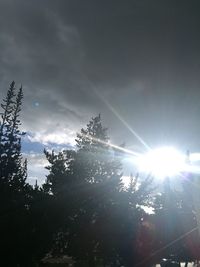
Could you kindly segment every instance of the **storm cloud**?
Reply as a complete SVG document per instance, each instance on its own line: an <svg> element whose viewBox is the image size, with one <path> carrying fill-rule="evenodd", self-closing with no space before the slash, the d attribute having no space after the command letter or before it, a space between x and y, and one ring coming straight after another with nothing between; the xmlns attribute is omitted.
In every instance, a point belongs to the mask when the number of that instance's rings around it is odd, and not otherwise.
<svg viewBox="0 0 200 267"><path fill-rule="evenodd" d="M140 143L112 111L111 105L124 120L150 145L171 144L186 149L198 151L200 147L199 135L200 87L200 34L199 1L147 1L143 0L127 1L112 0L108 1L78 0L66 1L0 0L0 97L2 97L11 81L15 80L18 85L23 84L25 98L22 117L24 129L31 132L32 140L44 143L48 140L59 143L66 138L63 144L71 143L77 131L93 116L101 112L105 125L109 127L112 140L116 143L126 142L129 147L144 149Z"/></svg>

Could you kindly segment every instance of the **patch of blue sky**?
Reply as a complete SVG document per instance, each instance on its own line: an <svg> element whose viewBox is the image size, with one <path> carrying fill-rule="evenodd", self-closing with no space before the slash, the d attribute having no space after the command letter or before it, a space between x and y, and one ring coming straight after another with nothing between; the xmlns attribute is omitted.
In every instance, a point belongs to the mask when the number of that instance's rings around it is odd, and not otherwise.
<svg viewBox="0 0 200 267"><path fill-rule="evenodd" d="M32 133L28 132L22 139L22 152L24 153L28 153L32 152L37 153L43 153L44 148L45 149L54 150L57 152L61 151L65 149L74 149L74 146L70 144L58 144L53 142L49 142L44 144L41 142L34 141L30 138L34 135Z"/></svg>
<svg viewBox="0 0 200 267"><path fill-rule="evenodd" d="M45 157L44 152L43 154L44 149L51 150L53 150L58 153L59 152L63 150L72 149L74 149L74 146L70 144L59 144L52 142L44 143L36 141L32 138L35 135L29 131L22 139L22 151L24 158L27 158L28 162L28 177L27 181L31 184L34 185L37 180L38 185L39 185L43 184L45 180L48 173L47 169L44 167L48 165L48 162Z"/></svg>

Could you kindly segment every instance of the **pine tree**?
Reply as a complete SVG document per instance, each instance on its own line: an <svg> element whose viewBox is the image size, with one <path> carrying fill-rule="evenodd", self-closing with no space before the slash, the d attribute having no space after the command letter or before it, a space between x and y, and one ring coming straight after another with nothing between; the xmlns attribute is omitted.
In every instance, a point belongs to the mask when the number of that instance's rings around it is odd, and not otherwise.
<svg viewBox="0 0 200 267"><path fill-rule="evenodd" d="M58 206L56 210L60 209L61 213L65 214L65 219L61 216L65 223L65 232L68 236L67 243L67 253L73 256L77 259L84 259L88 261L90 266L94 266L96 257L98 257L98 253L99 234L98 227L99 223L109 212L116 201L117 195L122 186L121 181L121 164L116 157L114 152L110 147L108 141L107 129L102 126L101 117L100 115L91 119L86 128L81 130L76 139L77 147L76 151L63 151L58 154L45 152L50 164L48 168L50 172L47 178L46 184L42 187L50 189Z"/></svg>
<svg viewBox="0 0 200 267"><path fill-rule="evenodd" d="M87 189L84 193L85 208L79 212L79 217L76 221L81 223L84 231L79 232L79 239L80 243L79 246L83 246L82 240L87 240L84 247L85 249L85 255L88 255L88 259L90 266L95 266L95 259L102 255L101 250L104 243L105 245L104 238L108 239L103 230L102 226L105 222L105 218L108 218L111 211L117 204L118 193L119 193L122 187L121 176L122 178L122 165L109 145L109 138L107 134L107 129L102 126L101 118L100 114L96 117L91 119L86 129L82 129L80 134L77 135L76 141L79 149L77 152L77 159L75 162L74 170L80 171L81 178L85 183L85 188ZM100 228L104 233L104 234L100 234Z"/></svg>
<svg viewBox="0 0 200 267"><path fill-rule="evenodd" d="M107 128L103 127L100 114L96 117L92 118L85 128L78 134L76 139L77 147L74 151L68 150L57 153L44 151L49 162L47 180L43 187L46 192L49 192L53 200L53 206L58 213L57 217L60 221L60 225L55 244L57 244L53 250L56 254L65 253L73 257L77 260L83 260L87 261L90 267L94 267L100 260L104 265L115 266L130 266L134 263L136 252L133 251L133 244L137 245L137 234L138 225L144 213L140 205L148 205L151 189L149 189L150 179L146 180L138 187L138 176L132 177L130 188L126 191L123 190L122 177L122 165L117 153L109 144L109 138L107 134Z"/></svg>
<svg viewBox="0 0 200 267"><path fill-rule="evenodd" d="M54 151L49 151L45 149L44 153L50 165L45 168L49 171L49 173L45 182L42 187L44 192L52 194L55 197L59 197L64 193L65 195L67 188L67 186L73 181L70 181L71 177L70 173L70 169L69 167L74 156L75 152L75 151L72 150L62 151L56 154Z"/></svg>
<svg viewBox="0 0 200 267"><path fill-rule="evenodd" d="M0 183L3 183L13 187L13 189L20 190L24 187L26 178L27 178L26 171L26 162L27 161L23 162L21 151L21 137L25 134L19 130L20 122L19 117L21 109L22 101L23 97L22 86L16 94L15 82L12 82L9 89L7 93L7 97L2 101L4 102L1 106L3 110L0 131Z"/></svg>
<svg viewBox="0 0 200 267"><path fill-rule="evenodd" d="M3 99L1 120L0 125L0 204L0 213L1 217L0 224L0 247L1 259L6 260L4 266L15 266L23 260L21 249L26 247L24 239L27 228L25 227L27 220L29 201L30 186L26 183L27 175L27 160L23 161L21 150L21 138L24 133L20 131L19 127L20 125L20 121L19 117L23 98L22 87L17 92L14 81L12 82L8 90L6 98Z"/></svg>
<svg viewBox="0 0 200 267"><path fill-rule="evenodd" d="M1 106L3 110L1 117L2 119L0 123L0 171L1 183L5 181L6 176L7 160L8 160L7 156L9 139L9 135L11 131L11 117L13 112L13 108L15 93L15 84L16 83L12 82L8 91L5 99L3 99L3 104L2 102Z"/></svg>

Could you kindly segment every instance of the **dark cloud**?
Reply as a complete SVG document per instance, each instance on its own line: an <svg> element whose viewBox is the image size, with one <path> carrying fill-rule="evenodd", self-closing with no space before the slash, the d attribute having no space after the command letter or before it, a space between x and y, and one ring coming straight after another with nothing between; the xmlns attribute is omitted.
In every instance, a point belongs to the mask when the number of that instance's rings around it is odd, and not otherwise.
<svg viewBox="0 0 200 267"><path fill-rule="evenodd" d="M23 83L25 96L23 120L24 127L32 132L43 134L57 134L65 129L71 135L83 126L90 116L101 112L105 122L110 128L110 132L116 142L126 141L128 145L135 147L139 144L128 130L112 113L102 100L101 96L106 99L145 140L152 145L170 143L186 148L190 148L196 150L200 149L200 144L198 136L199 129L200 69L200 34L199 1L172 0L168 1L157 0L153 1L141 0L136 1L103 0L99 1L65 0L56 1L50 0L37 1L13 0L0 0L0 76L1 96L9 82L14 79L18 83Z"/></svg>

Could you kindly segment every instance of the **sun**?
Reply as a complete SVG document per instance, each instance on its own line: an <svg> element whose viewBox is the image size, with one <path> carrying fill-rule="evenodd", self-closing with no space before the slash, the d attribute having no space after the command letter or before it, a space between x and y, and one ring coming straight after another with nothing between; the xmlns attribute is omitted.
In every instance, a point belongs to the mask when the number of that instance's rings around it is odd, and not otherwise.
<svg viewBox="0 0 200 267"><path fill-rule="evenodd" d="M185 155L184 155L176 149L173 147L160 147L155 149L151 150L147 153L138 157L137 161L137 165L140 172L150 173L156 177L162 179L162 178L174 176L178 174L184 169L185 163Z"/></svg>

